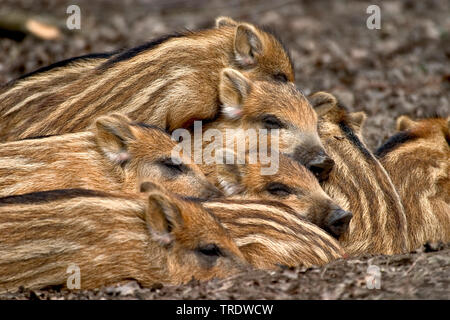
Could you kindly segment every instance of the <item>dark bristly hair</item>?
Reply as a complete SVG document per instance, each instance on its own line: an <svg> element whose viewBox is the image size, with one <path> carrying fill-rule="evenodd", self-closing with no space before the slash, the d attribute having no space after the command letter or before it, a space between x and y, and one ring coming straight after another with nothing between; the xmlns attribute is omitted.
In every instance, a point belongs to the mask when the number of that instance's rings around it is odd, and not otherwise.
<svg viewBox="0 0 450 320"><path fill-rule="evenodd" d="M188 30L181 32L177 32L170 34L164 35L151 41L135 47L123 51L119 54L111 57L105 62L98 67L100 70L104 70L119 62L123 61L128 60L136 56L145 51L153 49L159 45L171 39L183 37L192 32Z"/></svg>
<svg viewBox="0 0 450 320"><path fill-rule="evenodd" d="M93 59L102 59L109 58L120 52L122 50L116 50L118 51L114 51L105 53L96 53L83 55L66 59L49 65L38 69L29 73L25 74L14 80L13 81L21 80L25 78L39 74L54 69L67 66L68 65L76 61L86 60Z"/></svg>
<svg viewBox="0 0 450 320"><path fill-rule="evenodd" d="M379 158L383 157L384 156L396 148L400 145L408 141L410 141L416 138L416 136L410 131L402 131L395 134L389 138L375 151L375 155Z"/></svg>
<svg viewBox="0 0 450 320"><path fill-rule="evenodd" d="M33 192L20 195L16 195L4 197L0 197L0 206L4 205L19 204L27 204L48 202L57 200L61 200L79 197L107 197L108 193L100 191L93 190L87 189L75 188L73 189L61 189L45 191Z"/></svg>

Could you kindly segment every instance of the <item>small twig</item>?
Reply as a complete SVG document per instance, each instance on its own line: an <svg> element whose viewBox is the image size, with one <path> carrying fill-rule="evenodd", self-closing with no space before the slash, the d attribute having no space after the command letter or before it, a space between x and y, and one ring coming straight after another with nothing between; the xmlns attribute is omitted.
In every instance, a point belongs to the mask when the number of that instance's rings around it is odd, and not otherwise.
<svg viewBox="0 0 450 320"><path fill-rule="evenodd" d="M15 11L11 12L3 12L0 16L0 29L8 31L12 33L16 33L31 34L39 38L46 40L52 40L57 39L61 37L61 32L57 26L49 22L46 22L44 18L39 16L20 11Z"/></svg>

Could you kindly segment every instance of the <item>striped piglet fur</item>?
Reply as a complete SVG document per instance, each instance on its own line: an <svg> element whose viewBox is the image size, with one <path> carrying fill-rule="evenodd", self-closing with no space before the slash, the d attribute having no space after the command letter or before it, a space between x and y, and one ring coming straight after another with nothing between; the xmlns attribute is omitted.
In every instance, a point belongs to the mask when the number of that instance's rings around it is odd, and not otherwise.
<svg viewBox="0 0 450 320"><path fill-rule="evenodd" d="M322 229L304 219L302 215L288 206L276 201L264 200L250 200L226 199L224 200L214 200L203 202L204 207L218 217L238 246L247 261L255 267L265 269L273 269L280 266L302 266L323 265L344 256L344 251L338 242Z"/></svg>
<svg viewBox="0 0 450 320"><path fill-rule="evenodd" d="M204 124L202 128L203 135L194 135L191 149L197 146L201 146L205 152L220 141L221 145L237 152L238 142L244 142L247 151L253 149L255 141L261 141L266 144L269 151L282 153L289 156L312 171L320 179L325 179L332 167L333 163L324 150L317 131L317 115L308 100L293 84L270 81L253 81L241 72L229 68L222 70L220 77L219 96L221 107L221 114L215 121ZM277 144L272 142L272 132L277 139ZM206 163L201 167L207 167Z"/></svg>
<svg viewBox="0 0 450 320"><path fill-rule="evenodd" d="M366 146L361 133L361 127L366 117L363 112L350 113L330 94L323 92L319 92L312 95L310 99L320 116L319 123L319 134L327 152L335 162L335 165L330 173L329 178L321 184L325 191L344 209L352 212L353 216L348 229L339 239L348 254L357 255L366 253L379 254L395 254L407 252L409 247L408 228L404 209L398 193L390 177L378 160Z"/></svg>
<svg viewBox="0 0 450 320"><path fill-rule="evenodd" d="M220 150L224 158L223 164L217 164L213 166L208 166L204 172L208 179L224 192L227 199L250 200L269 200L281 202L295 210L303 218L325 230L332 235L337 238L346 231L352 214L343 210L326 194L313 174L303 166L289 157L280 154L278 159L272 160L277 162L277 169L275 174L262 174L263 168L272 164L261 163L260 159L255 162L251 162L250 157L259 155L251 152L246 154L245 164L237 164L235 151L228 149Z"/></svg>
<svg viewBox="0 0 450 320"><path fill-rule="evenodd" d="M17 290L19 286L35 289L50 286L66 286L69 275L67 269L73 265L79 268L81 289L90 289L134 279L146 287L157 283L184 283L193 279L203 280L235 274L247 266L243 256L227 232L216 219L195 202L183 200L153 187L152 183L144 183L142 194L127 197L82 189L57 190L0 198L0 292Z"/></svg>
<svg viewBox="0 0 450 320"><path fill-rule="evenodd" d="M229 18L219 17L214 28L193 32L186 32L169 35L137 47L113 54L95 55L69 61L22 78L0 90L0 113L2 117L2 124L0 128L0 141L10 141L35 136L59 134L83 131L90 125L92 118L116 112L126 114L133 120L152 124L171 131L177 128L189 126L196 119L214 119L218 112L218 87L220 70L227 67L243 70L253 79L269 79L280 82L294 82L294 74L292 64L288 54L274 35L249 23L237 22Z"/></svg>
<svg viewBox="0 0 450 320"><path fill-rule="evenodd" d="M178 197L169 193L152 183L144 183L140 186L143 193L135 196L122 196L84 189L62 189L0 198L0 292L14 291L20 286L33 289L49 286L66 286L69 275L67 269L74 264L80 271L82 289L90 289L135 278L142 286L149 286L157 282L172 283L183 283L193 278L201 280L227 276L243 271L252 266L263 269L274 269L280 266L308 266L324 264L344 256L344 252L336 240L321 229L305 220L293 209L276 201L256 200L235 200L203 201Z"/></svg>
<svg viewBox="0 0 450 320"><path fill-rule="evenodd" d="M397 119L397 128L399 132L392 136L377 150L376 154L392 178L393 182L397 189L403 202L408 223L408 232L410 243L410 250L416 249L428 241L450 241L450 125L450 118L432 118L413 121L405 115Z"/></svg>
<svg viewBox="0 0 450 320"><path fill-rule="evenodd" d="M30 139L2 144L0 150L0 196L16 195L30 192L70 188L82 188L115 192L132 193L138 192L140 182L148 180L164 183L166 188L179 194L206 198L220 196L221 192L209 182L198 167L185 157L174 159L171 153L176 144L167 133L156 127L133 123L124 115L114 114L113 115L100 117L90 131L35 139Z"/></svg>

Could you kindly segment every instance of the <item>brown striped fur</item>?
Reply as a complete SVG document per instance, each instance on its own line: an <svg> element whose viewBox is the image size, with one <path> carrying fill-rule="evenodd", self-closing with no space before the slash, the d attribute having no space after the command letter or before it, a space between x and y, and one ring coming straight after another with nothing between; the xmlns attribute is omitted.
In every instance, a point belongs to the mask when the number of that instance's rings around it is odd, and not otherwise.
<svg viewBox="0 0 450 320"><path fill-rule="evenodd" d="M398 191L404 205L407 219L411 250L416 249L428 241L450 241L450 133L449 124L450 118L432 118L413 121L405 115L396 120L398 133L393 136L383 145L377 151L380 161L391 176L392 180Z"/></svg>
<svg viewBox="0 0 450 320"><path fill-rule="evenodd" d="M25 107L37 99L42 99L46 97L50 98L53 95L74 83L86 74L93 70L107 60L106 58L72 58L70 62L65 63L58 66L48 67L48 70L38 70L9 83L0 89L0 95L7 94L4 99L0 98L5 104L0 106L0 133L7 130L7 122L9 118L10 112L14 112L14 108L19 108ZM10 105L15 107L13 108L6 108L6 103ZM5 140L0 137L0 141ZM11 140L15 139L6 139L6 141Z"/></svg>
<svg viewBox="0 0 450 320"><path fill-rule="evenodd" d="M320 228L302 218L302 212L298 213L288 206L276 201L262 200L251 200L228 199L203 202L204 207L218 217L222 224L227 229L248 262L253 266L264 269L274 269L280 265L292 267L301 266L323 265L344 256L344 251L338 242Z"/></svg>
<svg viewBox="0 0 450 320"><path fill-rule="evenodd" d="M198 167L183 157L178 159L183 163L178 165L172 162L171 152L175 145L168 134L158 128L132 123L127 117L117 114L104 116L95 121L95 125L90 131L7 143L0 145L0 196L16 195L29 192L69 188L83 188L116 192L136 193L140 182L144 180L153 180L164 184L170 190L177 193L191 196L206 197L217 196L221 194L206 178Z"/></svg>
<svg viewBox="0 0 450 320"><path fill-rule="evenodd" d="M270 81L253 81L239 71L231 69L224 69L221 74L219 98L222 106L222 113L217 121L203 125L203 133L207 132L218 131L222 134L223 140L222 146L237 148L236 141L246 141L246 150L250 150L249 139L268 142L268 148L272 144L270 136L271 130L279 130L279 151L292 158L313 171L321 178L326 178L327 172L315 172L311 166L319 157L323 163L328 158L318 135L317 128L317 115L306 98L293 84ZM210 143L204 139L200 142L196 141L198 146L203 144L203 150L207 150ZM253 138L247 135L249 129L254 129L257 135ZM242 130L227 134L228 129ZM267 130L265 134L261 130ZM197 140L199 136L194 136Z"/></svg>
<svg viewBox="0 0 450 320"><path fill-rule="evenodd" d="M249 163L248 158L245 164L230 163L218 164L214 167L210 166L205 169L202 165L201 167L208 179L224 192L228 199L237 199L278 201L292 208L303 218L337 237L345 231L351 218L351 213L339 220L340 228L333 228L338 222L333 220L337 211L341 209L323 190L314 175L303 166L280 153L278 161L278 171L274 174L262 176L261 171L264 166L261 162ZM222 152L226 158L231 156L235 158L234 151L226 150Z"/></svg>
<svg viewBox="0 0 450 320"><path fill-rule="evenodd" d="M387 172L365 145L361 132L361 127L366 117L362 112L348 113L335 97L325 92L319 92L312 95L310 99L320 116L319 123L319 134L327 152L335 162L333 169L330 173L329 178L321 184L325 191L343 208L352 212L353 216L348 231L339 239L349 254L357 255L366 253L381 254L393 254L406 252L409 248L407 234L407 225L405 213L399 196Z"/></svg>
<svg viewBox="0 0 450 320"><path fill-rule="evenodd" d="M19 286L35 289L51 286L65 287L69 276L68 267L73 264L80 268L81 289L93 289L101 286L134 279L144 286L150 286L156 283L170 283L177 284L187 282L194 278L200 280L227 276L241 270L246 264L237 246L217 220L195 202L186 201L146 186L143 194L125 197L85 190L59 190L0 199L0 292L17 290Z"/></svg>
<svg viewBox="0 0 450 320"><path fill-rule="evenodd" d="M225 67L232 67L246 71L251 79L274 79L281 82L294 80L293 69L288 55L281 44L273 35L247 23L239 23L230 19L218 18L216 28L170 36L113 56L100 66L86 68L84 75L80 76L75 72L77 79L62 87L58 86L59 77L46 81L46 74L40 76L40 93L35 95L39 89L31 90L16 90L17 86L33 86L34 77L26 78L0 91L0 112L1 116L0 141L10 141L28 137L82 131L91 123L93 117L116 112L127 114L131 119L156 125L171 131L177 128L188 126L194 119L210 119L216 116L218 109L218 85L220 71ZM70 72L70 68L63 68L63 72ZM26 105L21 104L26 100Z"/></svg>

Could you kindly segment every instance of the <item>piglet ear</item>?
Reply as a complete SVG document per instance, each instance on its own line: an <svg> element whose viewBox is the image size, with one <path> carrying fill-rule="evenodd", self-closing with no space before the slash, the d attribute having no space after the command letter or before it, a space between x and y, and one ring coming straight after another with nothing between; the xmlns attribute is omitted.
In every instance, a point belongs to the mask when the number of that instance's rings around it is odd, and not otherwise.
<svg viewBox="0 0 450 320"><path fill-rule="evenodd" d="M222 105L222 112L227 118L232 119L238 119L242 116L242 112L243 104L249 93L251 88L251 81L240 72L230 68L225 68L227 69L222 70L220 77L219 92L219 98Z"/></svg>
<svg viewBox="0 0 450 320"><path fill-rule="evenodd" d="M263 48L262 42L258 33L256 29L252 26L248 24L239 24L236 28L234 43L235 59L239 65L240 64L243 67L253 66L257 62L256 60L257 56L262 54Z"/></svg>
<svg viewBox="0 0 450 320"><path fill-rule="evenodd" d="M416 125L416 122L412 120L412 119L405 115L401 115L403 116L398 117L396 121L396 130L399 131L405 131L410 129Z"/></svg>
<svg viewBox="0 0 450 320"><path fill-rule="evenodd" d="M360 131L365 122L367 118L367 116L365 112L361 111L360 112L356 112L350 113L348 115L349 119L354 126Z"/></svg>
<svg viewBox="0 0 450 320"><path fill-rule="evenodd" d="M230 27L237 26L238 24L237 22L232 19L233 18L222 16L220 16L216 18L215 23L216 28L226 27Z"/></svg>
<svg viewBox="0 0 450 320"><path fill-rule="evenodd" d="M148 202L146 214L146 221L148 230L153 240L165 247L171 245L174 240L173 231L183 226L183 220L179 209L175 202L170 199L167 194L157 191L149 192L148 198Z"/></svg>
<svg viewBox="0 0 450 320"><path fill-rule="evenodd" d="M95 123L95 131L97 144L109 160L117 164L121 164L129 160L128 145L130 142L134 141L135 137L132 131L131 122L129 118L120 114L111 114L113 115L99 117Z"/></svg>
<svg viewBox="0 0 450 320"><path fill-rule="evenodd" d="M308 99L318 115L318 116L322 116L325 114L335 106L339 103L338 102L335 96L329 93L320 91L309 96Z"/></svg>

